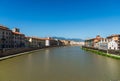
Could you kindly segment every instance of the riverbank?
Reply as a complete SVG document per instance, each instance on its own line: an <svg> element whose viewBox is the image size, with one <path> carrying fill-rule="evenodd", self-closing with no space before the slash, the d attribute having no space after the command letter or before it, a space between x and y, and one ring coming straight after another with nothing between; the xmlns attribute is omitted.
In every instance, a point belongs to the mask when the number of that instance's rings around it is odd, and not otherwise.
<svg viewBox="0 0 120 81"><path fill-rule="evenodd" d="M0 57L0 61L18 56L25 55L25 54L29 54L29 53L37 52L38 51L43 49L46 49L46 48L53 48L53 47L62 47L62 46L49 46L49 47L43 47L43 48L30 48L28 49L29 48L25 49L25 48L22 48L22 49L17 49L17 50L16 49L13 49L15 52L12 51L12 50L6 52L7 54L4 53L4 56L2 56ZM0 54L3 55L3 54L0 53ZM17 53L16 51L18 51ZM10 54L8 54L9 52ZM24 49L24 50L23 50ZM19 51L18 50L19 50ZM11 52L11 53L10 52Z"/></svg>
<svg viewBox="0 0 120 81"><path fill-rule="evenodd" d="M38 51L41 49L38 50L35 50L27 52L20 53L12 55L1 57L0 56L0 61L11 58L18 56L24 55L27 54Z"/></svg>
<svg viewBox="0 0 120 81"><path fill-rule="evenodd" d="M117 55L108 53L102 52L103 51L93 49L82 47L83 50L91 52L99 55L106 56L111 58L118 59L120 60L120 55Z"/></svg>

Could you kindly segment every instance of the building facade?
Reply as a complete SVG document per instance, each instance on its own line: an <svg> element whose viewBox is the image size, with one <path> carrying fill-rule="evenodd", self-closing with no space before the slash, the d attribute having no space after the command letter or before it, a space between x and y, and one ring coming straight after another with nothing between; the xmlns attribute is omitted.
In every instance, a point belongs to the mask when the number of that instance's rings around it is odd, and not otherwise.
<svg viewBox="0 0 120 81"><path fill-rule="evenodd" d="M120 49L120 34L117 34L109 36L106 38L109 40L113 40L117 43L119 51Z"/></svg>
<svg viewBox="0 0 120 81"><path fill-rule="evenodd" d="M66 46L71 44L69 43L72 41L66 40L59 40L63 43L61 44Z"/></svg>
<svg viewBox="0 0 120 81"><path fill-rule="evenodd" d="M97 43L103 38L99 36L101 35L97 35L96 38L89 39L85 40L85 45L86 47L90 47L95 48Z"/></svg>
<svg viewBox="0 0 120 81"><path fill-rule="evenodd" d="M17 28L14 28L12 32L13 41L12 46L13 44L13 48L20 48L25 47L25 35L19 32L21 31Z"/></svg>
<svg viewBox="0 0 120 81"><path fill-rule="evenodd" d="M37 48L44 47L45 47L45 39L36 37L26 37L28 47L27 45L27 47Z"/></svg>
<svg viewBox="0 0 120 81"><path fill-rule="evenodd" d="M45 38L45 46L62 46L63 44L61 40L50 38L52 37L47 37L49 38Z"/></svg>
<svg viewBox="0 0 120 81"><path fill-rule="evenodd" d="M109 50L118 50L118 46L117 42L114 41L116 40L111 39L113 40L105 39L107 38L103 39L98 43L98 49Z"/></svg>
<svg viewBox="0 0 120 81"><path fill-rule="evenodd" d="M99 36L96 36L96 38L85 40L85 45L86 47L90 47L98 49L107 50L119 50L119 41L120 37L119 39L120 36L118 35L112 35L110 36L106 37L108 38L103 38Z"/></svg>
<svg viewBox="0 0 120 81"><path fill-rule="evenodd" d="M4 26L0 26L0 49L2 49L7 48L5 49L10 48L14 47L12 45L12 31L8 28Z"/></svg>
<svg viewBox="0 0 120 81"><path fill-rule="evenodd" d="M84 42L82 42L70 41L70 45L75 45L84 46Z"/></svg>

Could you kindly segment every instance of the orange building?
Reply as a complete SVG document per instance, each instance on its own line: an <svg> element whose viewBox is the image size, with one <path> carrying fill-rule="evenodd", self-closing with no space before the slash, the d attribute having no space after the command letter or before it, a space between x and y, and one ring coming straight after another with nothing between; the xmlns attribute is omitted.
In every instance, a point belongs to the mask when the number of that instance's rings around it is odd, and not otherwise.
<svg viewBox="0 0 120 81"><path fill-rule="evenodd" d="M86 47L90 47L94 48L96 44L97 43L103 38L99 36L101 35L97 35L96 38L89 39L85 40L85 45Z"/></svg>

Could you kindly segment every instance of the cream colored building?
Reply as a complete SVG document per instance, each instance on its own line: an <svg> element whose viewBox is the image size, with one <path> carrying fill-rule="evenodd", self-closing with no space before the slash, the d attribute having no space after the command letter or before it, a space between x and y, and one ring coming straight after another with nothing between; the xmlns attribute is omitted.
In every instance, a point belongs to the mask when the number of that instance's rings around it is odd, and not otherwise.
<svg viewBox="0 0 120 81"><path fill-rule="evenodd" d="M68 40L59 40L61 41L63 45L70 45L70 41Z"/></svg>
<svg viewBox="0 0 120 81"><path fill-rule="evenodd" d="M13 43L13 48L18 48L25 47L25 35L19 32L21 31L17 28L14 28L12 32L13 41L12 45Z"/></svg>
<svg viewBox="0 0 120 81"><path fill-rule="evenodd" d="M34 37L26 37L27 41L27 45L26 43L27 47L34 47L32 48L38 47L36 48L42 47L46 47L53 46L57 46L61 45L61 41L59 40L53 39L49 37L48 38L44 38Z"/></svg>
<svg viewBox="0 0 120 81"><path fill-rule="evenodd" d="M70 45L75 45L84 46L84 44L86 43L82 42L70 41Z"/></svg>
<svg viewBox="0 0 120 81"><path fill-rule="evenodd" d="M45 39L36 37L26 37L27 41L27 44L29 44L28 47L39 48L40 47L44 47L45 45Z"/></svg>

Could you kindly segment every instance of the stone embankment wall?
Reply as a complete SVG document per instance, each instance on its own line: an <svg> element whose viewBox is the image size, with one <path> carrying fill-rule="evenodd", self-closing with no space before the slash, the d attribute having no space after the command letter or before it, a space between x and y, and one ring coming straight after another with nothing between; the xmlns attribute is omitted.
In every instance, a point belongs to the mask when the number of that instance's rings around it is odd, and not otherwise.
<svg viewBox="0 0 120 81"><path fill-rule="evenodd" d="M18 48L6 49L0 49L0 57L3 57L13 55L20 53L27 52L40 49L45 48L58 47L62 47L60 46L48 46L46 47L34 48ZM62 46L64 46L63 44Z"/></svg>
<svg viewBox="0 0 120 81"><path fill-rule="evenodd" d="M35 50L39 49L41 48L16 48L12 49L6 49L0 50L0 57L2 57L12 55L24 52Z"/></svg>

